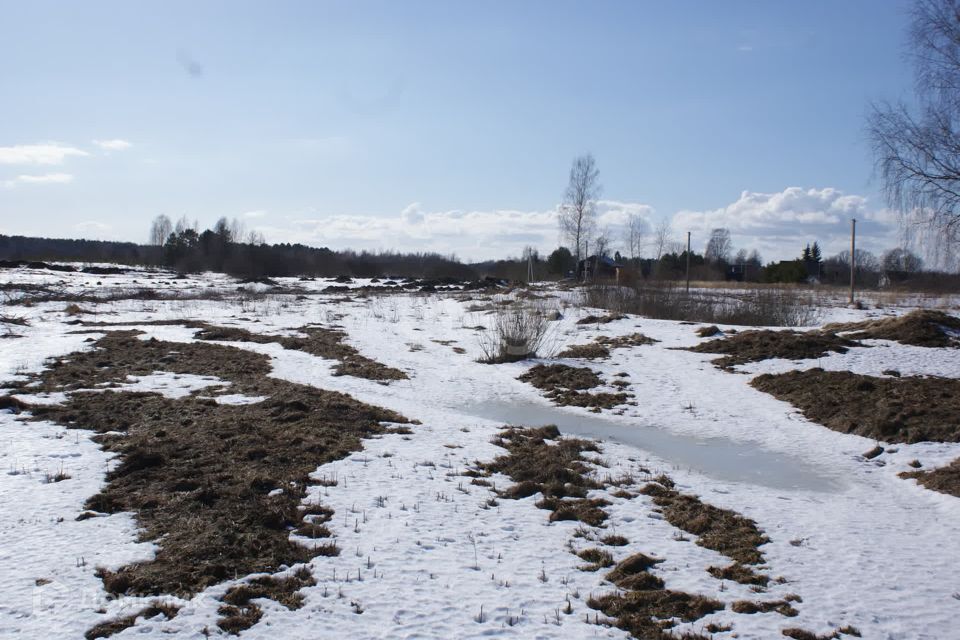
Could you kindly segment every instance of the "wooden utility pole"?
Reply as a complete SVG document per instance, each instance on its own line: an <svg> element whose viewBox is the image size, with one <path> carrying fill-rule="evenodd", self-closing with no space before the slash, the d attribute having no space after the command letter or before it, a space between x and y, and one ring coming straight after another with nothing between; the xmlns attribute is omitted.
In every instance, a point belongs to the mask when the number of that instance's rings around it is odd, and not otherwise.
<svg viewBox="0 0 960 640"><path fill-rule="evenodd" d="M686 261L686 293L689 294L690 284L690 264L691 242L691 232L688 231L687 238Z"/></svg>
<svg viewBox="0 0 960 640"><path fill-rule="evenodd" d="M856 234L856 219L851 219L851 233L850 256L850 280L849 303L852 306L855 302L855 282L856 254L855 255L856 244L855 240Z"/></svg>

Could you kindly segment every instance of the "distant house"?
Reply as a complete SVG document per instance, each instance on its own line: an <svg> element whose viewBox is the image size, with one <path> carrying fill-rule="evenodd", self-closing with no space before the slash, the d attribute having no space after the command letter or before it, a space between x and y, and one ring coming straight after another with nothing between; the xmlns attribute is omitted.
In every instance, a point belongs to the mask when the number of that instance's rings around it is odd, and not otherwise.
<svg viewBox="0 0 960 640"><path fill-rule="evenodd" d="M624 265L606 256L591 255L579 261L577 272L578 279L616 279L620 270L624 268Z"/></svg>

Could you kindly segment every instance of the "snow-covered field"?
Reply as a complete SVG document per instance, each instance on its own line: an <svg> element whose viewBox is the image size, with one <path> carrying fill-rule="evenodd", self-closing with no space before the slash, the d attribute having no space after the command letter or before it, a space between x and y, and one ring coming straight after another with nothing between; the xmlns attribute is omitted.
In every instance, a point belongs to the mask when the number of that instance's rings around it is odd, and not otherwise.
<svg viewBox="0 0 960 640"><path fill-rule="evenodd" d="M534 507L535 498L496 500L490 488L471 484L461 472L505 453L490 441L505 422L489 419L491 407L524 406L523 425L562 414L561 432L573 434L599 417L582 408L552 407L537 389L516 379L537 362L481 365L480 330L491 316L469 308L488 294L397 294L362 298L320 293L332 280L279 279L279 285L298 291L274 294L269 285L242 285L214 273L178 280L161 271L99 276L20 269L0 271L0 283L29 283L67 292L117 298L108 302L80 302L81 315L65 313L65 301L3 306L1 314L27 324L2 324L0 343L0 383L42 370L48 358L86 349L103 333L68 333L77 319L110 324L192 319L269 334L287 334L308 323L341 325L359 352L410 376L387 384L332 373L334 362L272 343L228 343L268 355L276 378L342 392L420 421L408 435L394 434L364 441L364 450L317 468L313 478L338 478L336 486L312 486L308 498L335 509L330 528L343 552L310 562L317 585L303 589L305 605L295 611L265 600L263 620L240 635L251 638L625 638L625 631L597 624L586 599L615 589L570 551L590 544L574 535L581 523L548 520L549 512ZM710 635L708 625L731 626L713 638L777 638L789 626L824 635L851 624L867 639L960 638L960 499L928 490L897 476L915 458L930 470L960 457L960 444L940 443L899 444L872 461L861 457L876 442L811 423L792 407L748 386L752 375L816 367L876 375L893 367L906 374L960 377L960 350L911 347L884 341L810 361L764 360L727 373L709 364L715 356L673 349L699 343L693 325L631 317L602 325L577 325L576 320L592 311L570 305L569 292L545 299L564 314L552 327L551 349L640 331L659 343L615 350L609 360L549 360L594 368L606 382L622 371L637 404L603 412L602 473L639 479L666 472L683 492L753 519L771 540L763 548L767 574L784 578L759 595L743 584L716 579L705 570L730 561L684 536L658 513L649 497L612 498L605 532L626 536L629 545L609 548L616 561L639 551L665 560L651 570L672 588L729 602L801 596L797 616L734 613L730 607L674 629ZM79 638L96 623L135 612L153 598L109 597L95 573L97 567L115 568L152 557L154 544L137 542L136 514L124 513L78 521L85 499L97 493L112 462L87 433L0 411L0 637ZM224 634L217 626L219 598L244 575L184 600L176 618L140 620L116 638L199 638ZM158 372L129 381L125 388L179 397L221 383L216 379ZM928 305L957 312L956 300L905 299L859 310L826 305L821 321L849 321ZM142 340L193 341L195 330L181 326L143 324ZM143 288L178 290L187 295L172 299L125 299L110 293ZM57 403L63 396L21 396L30 403ZM226 395L219 402L258 402L258 398ZM220 300L201 299L202 291L222 291ZM493 476L495 486L509 486L509 478ZM48 483L60 471L70 478Z"/></svg>

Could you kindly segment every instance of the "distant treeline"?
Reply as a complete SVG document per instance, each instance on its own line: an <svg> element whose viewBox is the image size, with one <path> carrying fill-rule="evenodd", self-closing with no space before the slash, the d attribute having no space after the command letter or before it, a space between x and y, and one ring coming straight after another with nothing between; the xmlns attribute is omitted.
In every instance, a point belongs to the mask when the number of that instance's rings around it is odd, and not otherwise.
<svg viewBox="0 0 960 640"><path fill-rule="evenodd" d="M432 253L418 253L333 251L327 248L314 248L299 244L260 244L233 242L226 236L209 230L199 233L187 228L182 234L174 235L161 246L124 242L42 238L0 235L0 260L28 260L106 262L126 265L161 266L184 272L194 272L207 270L223 272L242 278L297 276L346 276L365 277L395 276L399 277L476 279L481 275L473 268L451 257Z"/></svg>

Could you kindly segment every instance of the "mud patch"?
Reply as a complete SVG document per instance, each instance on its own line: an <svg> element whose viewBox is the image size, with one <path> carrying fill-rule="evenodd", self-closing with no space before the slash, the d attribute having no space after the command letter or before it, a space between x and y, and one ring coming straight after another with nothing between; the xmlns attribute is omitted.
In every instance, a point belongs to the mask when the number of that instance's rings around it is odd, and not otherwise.
<svg viewBox="0 0 960 640"><path fill-rule="evenodd" d="M949 465L930 471L922 471L904 472L898 475L903 478L909 478L916 479L919 484L929 489L950 495L960 497L960 457Z"/></svg>
<svg viewBox="0 0 960 640"><path fill-rule="evenodd" d="M960 379L921 377L881 378L850 373L812 369L807 371L793 371L782 374L766 374L755 377L751 382L752 386L800 409L806 418L834 430L893 443L912 443L925 441L960 442Z"/></svg>
<svg viewBox="0 0 960 640"><path fill-rule="evenodd" d="M809 359L825 356L832 352L846 353L850 347L859 346L858 342L829 333L761 330L750 330L727 337L707 341L686 349L693 352L723 354L721 358L712 361L716 366L729 369L736 365L776 358L796 360Z"/></svg>
<svg viewBox="0 0 960 640"><path fill-rule="evenodd" d="M392 430L382 422L406 423L401 415L359 402L346 395L269 378L269 357L224 345L139 340L130 332L113 332L98 340L92 351L75 353L54 361L49 369L32 377L41 390L68 390L123 382L127 377L159 370L215 376L231 382L231 391L268 398L259 403L232 406L194 396L172 399L152 393L74 391L63 406L31 406L35 419L53 421L68 428L89 429L103 449L117 454L118 464L108 473L106 486L86 503L87 510L103 513L135 512L142 539L160 546L153 560L98 572L108 593L150 595L168 593L188 597L211 585L250 573L267 573L332 552L328 543L301 545L290 540L290 530L323 512L298 509L317 466L361 449L361 439Z"/></svg>
<svg viewBox="0 0 960 640"><path fill-rule="evenodd" d="M584 391L602 385L602 380L596 372L584 367L574 367L560 364L546 365L538 364L517 378L545 392L544 395L553 401L557 406L576 406L596 409L613 407L628 401L631 396L625 393L592 392Z"/></svg>
<svg viewBox="0 0 960 640"><path fill-rule="evenodd" d="M960 348L960 318L935 310L917 310L902 316L856 323L841 323L826 325L822 330L833 332L849 332L848 337L855 339L879 339L895 341L908 345L933 348L942 347Z"/></svg>

